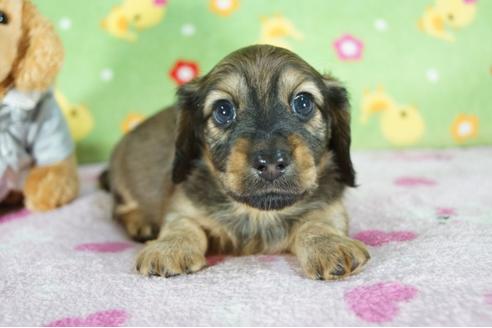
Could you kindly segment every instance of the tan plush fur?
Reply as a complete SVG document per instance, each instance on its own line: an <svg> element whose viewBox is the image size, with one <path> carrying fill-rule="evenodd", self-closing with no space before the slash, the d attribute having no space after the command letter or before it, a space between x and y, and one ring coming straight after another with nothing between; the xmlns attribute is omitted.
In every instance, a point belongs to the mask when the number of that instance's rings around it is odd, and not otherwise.
<svg viewBox="0 0 492 328"><path fill-rule="evenodd" d="M8 16L8 24L0 24L0 99L4 96L9 89L15 88L21 91L45 91L52 85L62 65L63 59L63 48L60 40L51 24L41 15L29 0L0 0L0 9ZM25 184L24 193L26 206L32 210L50 210L67 203L76 197L79 187L75 156L73 155L59 163L40 167L34 166L29 173Z"/></svg>
<svg viewBox="0 0 492 328"><path fill-rule="evenodd" d="M21 1L4 0L0 0L0 10L6 14L9 21L7 25L4 24L0 25L0 99L4 95L14 80L11 75L13 65L18 53L18 47L22 33L21 22L22 5ZM19 19L12 19L17 17Z"/></svg>
<svg viewBox="0 0 492 328"><path fill-rule="evenodd" d="M50 23L43 17L39 13L30 1L24 1L22 13L22 36L19 48L19 55L12 71L16 88L22 91L43 91L51 86L62 65L64 52L61 42Z"/></svg>
<svg viewBox="0 0 492 328"><path fill-rule="evenodd" d="M69 202L77 196L79 188L79 182L76 167L75 155L73 155L68 158L58 163L47 166L38 166L31 169L26 180L24 187L24 193L26 198L25 203L26 207L32 210L44 211L53 209Z"/></svg>

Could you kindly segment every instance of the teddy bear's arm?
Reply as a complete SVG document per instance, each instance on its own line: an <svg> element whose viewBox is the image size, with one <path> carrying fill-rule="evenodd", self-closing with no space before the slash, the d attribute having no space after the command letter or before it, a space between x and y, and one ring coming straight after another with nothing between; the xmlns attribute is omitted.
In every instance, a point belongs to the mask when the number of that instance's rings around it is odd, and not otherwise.
<svg viewBox="0 0 492 328"><path fill-rule="evenodd" d="M41 101L35 111L35 116L29 137L31 157L33 157L34 165L29 172L24 185L24 191L27 207L33 210L50 210L67 203L77 196L79 188L79 183L74 152L74 145L68 127L51 91Z"/></svg>

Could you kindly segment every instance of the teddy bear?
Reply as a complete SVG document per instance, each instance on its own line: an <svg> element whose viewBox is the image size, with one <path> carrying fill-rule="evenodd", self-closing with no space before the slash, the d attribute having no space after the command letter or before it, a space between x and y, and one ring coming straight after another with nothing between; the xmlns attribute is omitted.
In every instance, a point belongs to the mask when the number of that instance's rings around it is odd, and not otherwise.
<svg viewBox="0 0 492 328"><path fill-rule="evenodd" d="M73 142L66 122L54 96L52 86L63 62L63 49L61 41L50 24L29 0L1 0L0 5L0 205L11 205L12 201L16 202L23 199L25 207L34 211L43 211L50 210L70 202L78 195L79 183Z"/></svg>

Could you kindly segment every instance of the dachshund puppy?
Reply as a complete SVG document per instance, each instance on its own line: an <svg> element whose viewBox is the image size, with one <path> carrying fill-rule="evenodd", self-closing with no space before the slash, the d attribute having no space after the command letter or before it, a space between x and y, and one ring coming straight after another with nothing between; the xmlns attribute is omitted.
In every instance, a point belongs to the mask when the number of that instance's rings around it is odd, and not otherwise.
<svg viewBox="0 0 492 328"><path fill-rule="evenodd" d="M348 217L342 202L344 188L355 185L355 175L350 156L350 122L346 90L334 79L320 74L303 60L288 50L266 45L256 45L241 49L227 56L206 75L179 87L177 105L157 113L123 138L114 151L105 179L115 199L114 217L120 221L133 239L148 242L137 258L137 270L144 275L170 276L195 272L206 266L205 255L215 253L245 255L249 254L291 252L296 255L306 275L314 279L339 279L360 271L370 257L363 244L348 237Z"/></svg>

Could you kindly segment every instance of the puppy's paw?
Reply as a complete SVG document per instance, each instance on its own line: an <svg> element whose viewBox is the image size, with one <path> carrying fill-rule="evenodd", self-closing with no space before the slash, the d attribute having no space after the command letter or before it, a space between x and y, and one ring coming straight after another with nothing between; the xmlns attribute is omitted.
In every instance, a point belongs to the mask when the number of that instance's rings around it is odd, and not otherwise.
<svg viewBox="0 0 492 328"><path fill-rule="evenodd" d="M342 279L348 276L359 272L371 257L365 247L361 242L344 237L335 236L320 236L304 241L298 252L297 256L306 275L312 279L327 280L331 280Z"/></svg>
<svg viewBox="0 0 492 328"><path fill-rule="evenodd" d="M153 224L145 223L141 223L143 224L137 226L131 227L127 227L127 231L128 231L131 238L133 240L137 242L142 242L142 243L147 241L156 239L158 235L159 230L159 226Z"/></svg>
<svg viewBox="0 0 492 328"><path fill-rule="evenodd" d="M129 235L134 241L139 242L144 242L156 239L158 235L160 228L158 225L149 222L145 222L139 221L141 222L129 222L124 225Z"/></svg>
<svg viewBox="0 0 492 328"><path fill-rule="evenodd" d="M125 213L117 213L117 207L113 217L122 224L124 228L127 232L131 239L137 242L144 242L156 239L159 233L160 229L160 225L145 219L145 215L137 209L131 210Z"/></svg>
<svg viewBox="0 0 492 328"><path fill-rule="evenodd" d="M137 259L136 269L143 275L155 275L169 277L182 274L186 274L195 272L206 266L206 260L204 254L191 242L176 238L170 238L168 239L158 240L148 243L138 256Z"/></svg>

